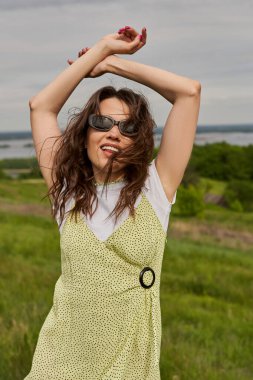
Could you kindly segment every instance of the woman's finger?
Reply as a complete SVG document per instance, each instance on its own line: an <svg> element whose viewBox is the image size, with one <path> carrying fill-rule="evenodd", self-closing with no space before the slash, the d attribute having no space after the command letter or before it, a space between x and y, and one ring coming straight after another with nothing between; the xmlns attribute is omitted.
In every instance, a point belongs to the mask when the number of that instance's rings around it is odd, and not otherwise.
<svg viewBox="0 0 253 380"><path fill-rule="evenodd" d="M134 38L130 38L129 36L124 33L123 35L122 33L118 39L125 42L129 42L128 43L133 41Z"/></svg>
<svg viewBox="0 0 253 380"><path fill-rule="evenodd" d="M142 35L138 35L137 33L137 35L134 39L129 45L130 45L130 49L131 53L132 54L138 50L143 46L141 41Z"/></svg>
<svg viewBox="0 0 253 380"><path fill-rule="evenodd" d="M135 29L130 26L126 26L123 28L119 29L118 33L121 34L125 35L126 36L132 40L134 40L134 39L138 34L138 33Z"/></svg>
<svg viewBox="0 0 253 380"><path fill-rule="evenodd" d="M138 32L133 28L129 26L126 30L126 33L132 36L134 36L134 39L138 34Z"/></svg>
<svg viewBox="0 0 253 380"><path fill-rule="evenodd" d="M142 30L142 38L141 42L144 44L146 44L147 35L147 31L145 27L143 27Z"/></svg>
<svg viewBox="0 0 253 380"><path fill-rule="evenodd" d="M132 41L138 36L138 32L133 28L130 26L126 26L123 28L119 29L118 33L122 36L128 37L129 40L126 42ZM140 41L145 45L147 36L147 32L145 27L142 28L142 29Z"/></svg>
<svg viewBox="0 0 253 380"><path fill-rule="evenodd" d="M146 43L147 34L146 32L146 28L143 28L142 30L142 34L136 36L135 41L137 38L138 43L134 46L133 47L131 52L132 54L136 52L142 48Z"/></svg>
<svg viewBox="0 0 253 380"><path fill-rule="evenodd" d="M125 36L126 36L133 41L134 39L138 34L133 28L129 27L127 29L126 28L124 32L123 32Z"/></svg>
<svg viewBox="0 0 253 380"><path fill-rule="evenodd" d="M120 34L124 33L126 30L132 28L130 26L126 26L124 27L119 29L118 32Z"/></svg>
<svg viewBox="0 0 253 380"><path fill-rule="evenodd" d="M119 29L118 33L120 34L126 32L131 32L129 33L135 32L135 34L138 34L136 30L130 26L126 26L124 27L120 29Z"/></svg>
<svg viewBox="0 0 253 380"><path fill-rule="evenodd" d="M79 58L83 55L89 50L91 49L88 47L86 47L84 48L78 52L78 56ZM74 60L68 59L67 61L70 65L74 63Z"/></svg>
<svg viewBox="0 0 253 380"><path fill-rule="evenodd" d="M140 48L144 45L146 44L147 35L146 28L142 28L142 34L138 35L140 42L140 46L137 48Z"/></svg>
<svg viewBox="0 0 253 380"><path fill-rule="evenodd" d="M78 56L79 58L87 52L90 48L86 47L84 48L78 52Z"/></svg>

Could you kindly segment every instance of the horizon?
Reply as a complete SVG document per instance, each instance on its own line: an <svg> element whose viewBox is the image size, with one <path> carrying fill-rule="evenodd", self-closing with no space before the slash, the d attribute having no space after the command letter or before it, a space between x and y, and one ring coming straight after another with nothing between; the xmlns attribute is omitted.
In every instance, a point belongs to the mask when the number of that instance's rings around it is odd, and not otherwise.
<svg viewBox="0 0 253 380"><path fill-rule="evenodd" d="M233 123L207 124L197 124L197 130L198 128L215 127L213 128L218 127L222 128L225 127L232 127L230 128L237 127L239 130L241 126L242 127L252 127L253 129L253 122L251 123ZM0 135L2 134L6 134L25 133L32 133L32 130L30 129L26 129L28 130L0 130ZM157 128L164 128L164 126L158 125L157 124Z"/></svg>

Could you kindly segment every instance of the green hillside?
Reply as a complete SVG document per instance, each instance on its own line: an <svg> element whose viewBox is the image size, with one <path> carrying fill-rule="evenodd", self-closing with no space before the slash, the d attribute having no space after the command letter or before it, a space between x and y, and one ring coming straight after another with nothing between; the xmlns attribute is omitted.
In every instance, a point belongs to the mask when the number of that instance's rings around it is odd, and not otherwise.
<svg viewBox="0 0 253 380"><path fill-rule="evenodd" d="M163 331L161 353L161 380L253 380L253 363L252 359L253 345L253 251L253 213L247 212L240 213L212 204L206 204L204 211L197 217L184 217L180 215L179 201L173 206L168 233L168 240L164 255L161 286L161 300ZM30 369L33 352L41 326L51 306L55 282L60 274L60 258L59 235L56 223L50 218L49 201L40 199L45 195L46 189L42 180L5 180L0 181L0 253L1 257L0 276L0 380L22 380ZM219 195L224 189L224 183L212 180L210 191ZM207 179L201 178L201 185L205 188Z"/></svg>

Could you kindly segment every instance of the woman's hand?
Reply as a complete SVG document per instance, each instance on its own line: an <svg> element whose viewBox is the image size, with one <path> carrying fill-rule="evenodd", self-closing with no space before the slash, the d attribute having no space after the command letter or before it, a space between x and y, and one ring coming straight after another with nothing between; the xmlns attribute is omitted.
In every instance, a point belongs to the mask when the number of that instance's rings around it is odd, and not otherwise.
<svg viewBox="0 0 253 380"><path fill-rule="evenodd" d="M146 43L147 35L146 28L142 28L142 33L140 34L133 28L129 26L125 26L124 28L119 29L118 33L106 35L98 43L104 43L109 50L111 54L132 54L142 48Z"/></svg>
<svg viewBox="0 0 253 380"><path fill-rule="evenodd" d="M124 28L119 29L118 33L114 34L107 35L100 40L97 44L102 44L112 53L103 60L95 66L92 70L87 76L92 78L97 77L103 75L106 71L106 64L110 61L110 57L113 57L113 54L132 54L139 50L146 44L146 40L147 36L146 28L142 28L142 34L139 35L135 29L129 26L125 26ZM78 58L85 54L90 48L86 47L78 52ZM74 60L68 59L67 61L70 65L74 63Z"/></svg>

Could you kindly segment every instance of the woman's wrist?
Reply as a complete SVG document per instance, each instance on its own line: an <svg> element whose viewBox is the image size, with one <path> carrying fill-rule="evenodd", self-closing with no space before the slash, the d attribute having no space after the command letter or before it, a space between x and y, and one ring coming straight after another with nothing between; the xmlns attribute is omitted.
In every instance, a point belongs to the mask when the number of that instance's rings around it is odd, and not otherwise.
<svg viewBox="0 0 253 380"><path fill-rule="evenodd" d="M118 63L122 59L116 55L110 55L104 59L104 71L107 73L118 74L116 73L117 61Z"/></svg>
<svg viewBox="0 0 253 380"><path fill-rule="evenodd" d="M93 49L98 50L101 52L104 57L104 59L112 54L114 54L113 53L105 39L100 39L93 47Z"/></svg>
<svg viewBox="0 0 253 380"><path fill-rule="evenodd" d="M120 62L123 61L124 61L124 59L116 55L112 54L105 58L104 62L105 64L105 70L107 73L114 74L119 74L117 68L118 67L120 66Z"/></svg>

